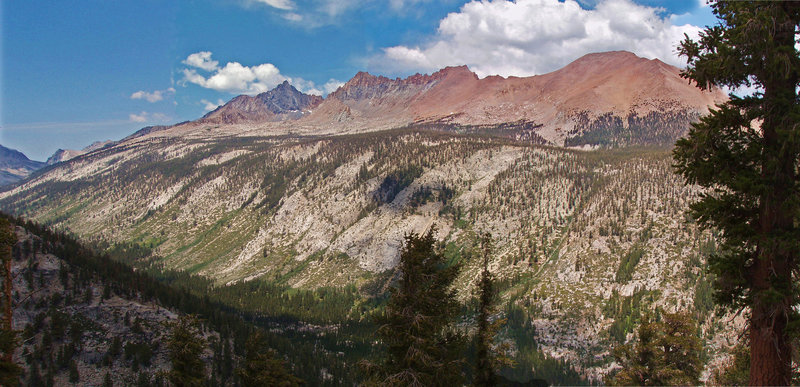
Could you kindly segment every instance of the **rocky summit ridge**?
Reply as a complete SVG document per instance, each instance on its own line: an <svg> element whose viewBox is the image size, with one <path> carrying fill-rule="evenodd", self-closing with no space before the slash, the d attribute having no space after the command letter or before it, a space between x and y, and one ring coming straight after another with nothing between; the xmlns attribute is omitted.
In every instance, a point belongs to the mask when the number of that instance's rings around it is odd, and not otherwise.
<svg viewBox="0 0 800 387"><path fill-rule="evenodd" d="M284 120L297 119L308 113L310 109L316 107L322 100L320 96L304 94L285 81L272 90L254 96L240 95L202 117L200 121L206 123L218 123L225 124L247 122L280 121Z"/></svg>
<svg viewBox="0 0 800 387"><path fill-rule="evenodd" d="M360 72L325 98L303 94L286 82L272 90L253 97L244 95L237 97L198 120L151 132L155 136L255 136L268 134L335 135L407 127L416 127L461 132L480 130L511 138L558 146L607 147L634 145L671 144L687 130L690 122L727 97L720 89L703 91L680 76L680 69L656 59L644 59L624 50L585 55L555 72L527 77L511 77L489 76L481 79L466 66L448 67L431 74L417 74L404 78L391 78Z"/></svg>

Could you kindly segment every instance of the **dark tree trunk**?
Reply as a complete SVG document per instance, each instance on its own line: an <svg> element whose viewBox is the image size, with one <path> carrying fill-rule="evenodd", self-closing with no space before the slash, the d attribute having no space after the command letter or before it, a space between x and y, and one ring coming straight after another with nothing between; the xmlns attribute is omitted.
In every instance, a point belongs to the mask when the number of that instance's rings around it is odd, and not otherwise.
<svg viewBox="0 0 800 387"><path fill-rule="evenodd" d="M786 245L784 234L792 230L795 214L785 209L785 204L789 201L795 179L795 165L797 161L792 149L783 143L790 132L796 130L788 119L795 100L796 74L764 74L765 109L767 113L762 126L764 145L762 156L762 179L775 189L762 193L760 200L759 230L761 235L752 272L751 280L753 300L750 325L750 344L751 352L750 385L789 385L791 381L791 344L786 330L792 306L792 272L796 264L793 249ZM794 43L794 24L790 18L779 19L774 28L775 46L793 47ZM786 10L787 4L778 5Z"/></svg>

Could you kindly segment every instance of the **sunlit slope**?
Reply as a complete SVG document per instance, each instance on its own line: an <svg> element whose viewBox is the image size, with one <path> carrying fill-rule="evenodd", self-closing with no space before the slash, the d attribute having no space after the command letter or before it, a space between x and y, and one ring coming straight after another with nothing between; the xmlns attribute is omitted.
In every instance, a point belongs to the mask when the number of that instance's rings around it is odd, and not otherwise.
<svg viewBox="0 0 800 387"><path fill-rule="evenodd" d="M135 243L151 247L164 266L208 276L221 284L256 278L307 288L353 284L373 289L395 265L403 235L435 227L448 257L465 265L457 283L462 296L468 296L478 271L474 244L480 232L490 231L497 241L492 267L500 280L504 299L519 306L540 331L540 343L552 353L585 359L607 352L608 341L623 340L640 317L639 309L695 310L700 319L710 318L708 283L700 268L714 244L711 234L699 232L684 213L698 192L672 173L670 152L664 149L629 149L613 151L584 152L516 144L503 139L401 130L325 138L240 138L209 141L155 139L96 152L55 167L0 198L1 209L72 230L83 238ZM709 335L719 331L713 318L704 327Z"/></svg>

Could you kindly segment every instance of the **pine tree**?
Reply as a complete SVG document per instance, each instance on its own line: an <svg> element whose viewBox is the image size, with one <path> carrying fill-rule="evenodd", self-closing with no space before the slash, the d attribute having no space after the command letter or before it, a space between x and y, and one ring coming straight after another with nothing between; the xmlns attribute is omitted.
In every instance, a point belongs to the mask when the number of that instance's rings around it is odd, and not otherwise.
<svg viewBox="0 0 800 387"><path fill-rule="evenodd" d="M434 229L423 236L413 233L406 235L398 266L399 279L392 291L383 316L378 319L378 334L387 349L386 357L378 364L362 363L370 375L369 384L400 386L417 386L460 385L463 379L462 370L463 363L458 350L464 346L460 337L449 328L459 308L451 285L458 272L458 266L452 265L448 266L443 254L435 248Z"/></svg>
<svg viewBox="0 0 800 387"><path fill-rule="evenodd" d="M248 387L266 386L287 387L297 386L302 384L302 380L290 374L286 369L283 361L274 357L272 352L268 347L264 336L261 333L257 332L251 335L245 345L245 360L243 366L236 371L243 386Z"/></svg>
<svg viewBox="0 0 800 387"><path fill-rule="evenodd" d="M5 386L14 386L19 384L18 378L22 370L13 360L13 353L17 343L17 336L12 327L12 279L11 272L12 250L13 245L17 242L17 238L14 232L11 223L5 218L0 218L0 262L2 263L3 285L3 295L2 299L3 311L3 317L2 326L0 329L0 352L3 354L0 357L0 385Z"/></svg>
<svg viewBox="0 0 800 387"><path fill-rule="evenodd" d="M641 324L638 330L638 338L635 343L623 345L615 350L615 356L622 367L620 371L606 380L608 385L639 385L643 386L674 385L700 385L699 378L703 368L702 362L699 355L702 348L700 341L696 334L696 325L687 314L675 313L677 314L665 314L660 322L646 321Z"/></svg>
<svg viewBox="0 0 800 387"><path fill-rule="evenodd" d="M733 87L756 85L758 90L754 95L741 98L735 96L692 126L687 138L679 140L674 152L677 170L691 184L696 184L709 188L699 201L691 206L692 212L702 226L720 229L724 238L720 253L709 258L709 270L716 275L715 300L732 310L750 308L749 339L751 350L750 383L758 385L784 385L790 383L792 352L789 334L800 322L795 306L798 302L797 276L800 253L798 218L800 211L800 186L798 179L798 160L800 156L800 111L796 90L800 73L800 57L795 47L795 34L800 24L800 2L750 2L720 1L712 4L713 11L720 21L718 25L706 28L697 42L686 37L678 49L688 60L688 67L682 74L706 90L713 85Z"/></svg>
<svg viewBox="0 0 800 387"><path fill-rule="evenodd" d="M733 356L723 369L719 369L712 373L712 384L726 386L743 385L747 385L749 381L749 377L750 357L749 350L746 345L740 344L733 348Z"/></svg>
<svg viewBox="0 0 800 387"><path fill-rule="evenodd" d="M171 333L167 343L167 348L172 367L168 374L168 378L171 383L178 387L197 387L205 385L205 366L201 358L202 353L205 347L205 341L201 335L200 322L196 316L188 315L183 315L175 322L168 325L171 329Z"/></svg>
<svg viewBox="0 0 800 387"><path fill-rule="evenodd" d="M489 270L489 262L492 250L492 236L487 232L481 239L482 267L480 279L478 283L478 304L477 329L475 341L476 351L476 358L473 370L474 386L496 386L498 382L496 373L501 365L511 365L504 352L507 347L501 345L498 349L503 353L497 354L493 344L496 335L501 326L505 324L505 319L490 320L492 315L496 313L497 292L494 286L494 277Z"/></svg>

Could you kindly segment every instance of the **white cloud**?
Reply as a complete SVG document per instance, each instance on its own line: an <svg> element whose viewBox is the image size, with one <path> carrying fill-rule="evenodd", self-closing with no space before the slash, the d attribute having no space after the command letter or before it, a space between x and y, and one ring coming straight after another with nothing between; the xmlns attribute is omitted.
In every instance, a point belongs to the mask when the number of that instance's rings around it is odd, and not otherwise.
<svg viewBox="0 0 800 387"><path fill-rule="evenodd" d="M144 99L151 103L154 103L163 100L165 95L174 93L175 89L171 87L165 90L156 90L151 93L146 91L141 90L133 93L130 97L132 99Z"/></svg>
<svg viewBox="0 0 800 387"><path fill-rule="evenodd" d="M137 114L133 113L129 114L129 120L132 122L146 122L147 120L147 112L141 112L143 113Z"/></svg>
<svg viewBox="0 0 800 387"><path fill-rule="evenodd" d="M155 122L162 123L167 122L170 118L166 115L162 113L151 113L144 111L137 114L133 113L129 114L129 121L134 122L140 123L149 122Z"/></svg>
<svg viewBox="0 0 800 387"><path fill-rule="evenodd" d="M345 23L351 21L347 16L367 8L381 12L389 11L398 16L404 17L409 15L419 17L428 10L422 4L441 0L304 0L300 1L286 0L239 0L240 4L245 7L255 9L267 9L298 27L312 29L324 26ZM269 7L252 7L255 5L265 5ZM454 0L445 0L451 2Z"/></svg>
<svg viewBox="0 0 800 387"><path fill-rule="evenodd" d="M212 53L207 51L200 52L194 53L188 56L187 59L182 62L183 63L190 66L202 69L206 71L213 71L218 69L218 61L212 61L211 58Z"/></svg>
<svg viewBox="0 0 800 387"><path fill-rule="evenodd" d="M335 79L330 79L324 84L320 85L314 84L316 83L299 77L289 78L290 83L301 92L312 95L324 96L334 91L341 86L345 83Z"/></svg>
<svg viewBox="0 0 800 387"><path fill-rule="evenodd" d="M197 70L188 68L183 70L184 77L183 82L193 83L205 88L227 93L255 95L270 90L288 78L281 74L277 67L269 63L249 67L236 62L228 62L225 66L220 68L217 61L211 61L211 52L205 51L189 55L183 63L197 68L206 69L213 72L210 76L206 77L198 73Z"/></svg>
<svg viewBox="0 0 800 387"><path fill-rule="evenodd" d="M242 4L246 6L257 4L269 6L271 10L290 23L298 27L310 29L328 25L337 24L347 20L343 17L359 9L372 4L379 4L388 2L394 11L400 11L396 4L409 3L415 3L428 0L309 0L301 1L300 7L293 0L243 0Z"/></svg>
<svg viewBox="0 0 800 387"><path fill-rule="evenodd" d="M467 65L480 76L497 74L505 76L526 76L553 71L588 53L615 50L627 50L648 58L658 58L674 65L686 64L676 53L676 46L685 33L695 38L701 28L689 24L678 26L671 23L669 17L660 17L664 9L642 6L627 0L601 0L594 9L583 9L575 0L480 0L474 0L464 5L458 12L451 13L441 20L436 34L426 43L416 46L397 46L385 48L381 54L367 60L368 67L380 71L400 72L417 71L433 71L449 65Z"/></svg>
<svg viewBox="0 0 800 387"><path fill-rule="evenodd" d="M291 10L295 8L295 4L290 0L254 0L257 2L265 4L269 6L283 10Z"/></svg>
<svg viewBox="0 0 800 387"><path fill-rule="evenodd" d="M335 79L331 79L323 85L323 90L324 90L326 94L328 94L335 91L340 87L344 85L344 82Z"/></svg>
<svg viewBox="0 0 800 387"><path fill-rule="evenodd" d="M214 71L207 77L198 73L195 69L187 68L182 70L184 76L182 84L191 83L206 88L221 92L240 94L254 95L265 92L274 88L279 84L287 80L299 90L305 93L320 95L327 94L343 83L335 79L331 79L319 88L314 82L298 77L290 77L283 75L277 67L269 63L260 64L255 66L245 66L237 62L229 62L223 67L219 67L217 61L211 61L211 52L202 52L189 55L183 63L190 65L194 63L215 63ZM203 62L198 62L196 58L201 58Z"/></svg>
<svg viewBox="0 0 800 387"><path fill-rule="evenodd" d="M201 99L200 103L204 105L204 111L207 112L211 111L215 109L224 104L224 102L222 99L218 99L216 103L211 102L205 99Z"/></svg>
<svg viewBox="0 0 800 387"><path fill-rule="evenodd" d="M283 15L283 18L290 21L295 22L299 22L303 20L303 16L299 14L291 12Z"/></svg>

